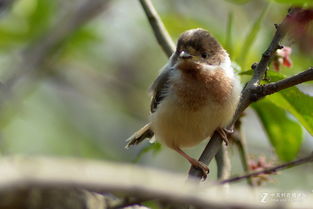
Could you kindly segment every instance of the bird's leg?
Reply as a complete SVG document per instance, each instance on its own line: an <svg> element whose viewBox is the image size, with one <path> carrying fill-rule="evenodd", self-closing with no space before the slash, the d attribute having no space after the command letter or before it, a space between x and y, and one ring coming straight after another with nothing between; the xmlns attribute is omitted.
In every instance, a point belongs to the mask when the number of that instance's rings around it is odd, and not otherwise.
<svg viewBox="0 0 313 209"><path fill-rule="evenodd" d="M208 166L203 163L202 162L195 159L191 157L183 151L178 147L176 147L172 148L176 151L182 156L189 161L189 162L192 166L201 170L203 174L203 178L206 179L207 175L209 171L209 170Z"/></svg>

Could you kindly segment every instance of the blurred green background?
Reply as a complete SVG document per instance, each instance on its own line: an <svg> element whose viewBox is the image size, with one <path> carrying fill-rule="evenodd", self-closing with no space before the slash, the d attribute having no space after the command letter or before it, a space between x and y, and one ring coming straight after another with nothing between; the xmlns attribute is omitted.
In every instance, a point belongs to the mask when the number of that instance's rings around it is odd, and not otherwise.
<svg viewBox="0 0 313 209"><path fill-rule="evenodd" d="M143 11L138 1L113 0L102 13L69 36L48 58L35 75L36 79L27 80L20 86L23 90L9 99L1 99L0 114L0 147L2 155L34 155L89 158L119 162L136 163L143 166L156 168L186 174L190 165L177 154L167 148L156 145L149 151L150 143L146 142L128 150L124 149L126 139L136 130L146 123L149 113L149 97L146 91L163 65L167 62L167 58L157 43ZM210 31L226 48L237 65L237 72L249 70L252 63L257 62L273 36L275 29L273 24L278 23L284 18L289 5L264 0L242 1L193 0L154 0L154 4L171 36L175 41L181 32L191 28L201 27ZM23 67L17 64L25 55L22 50L40 42L41 37L49 35L48 31L69 11L81 1L41 0L16 0L3 6L0 15L0 79L4 86L0 95L7 94L5 85L8 78L15 74L16 66L23 72ZM247 140L249 156L256 158L260 155L275 163L280 161L268 139L268 135L254 110L249 107L243 120L243 127ZM312 165L306 165L283 172L273 177L273 182L265 185L285 189L305 189L309 191L313 189ZM296 124L295 134L288 137L296 141L287 146L294 148L292 156L288 155L286 159L307 155L313 149L313 140L309 133L298 123L296 118L282 109L283 118L281 123L288 120ZM303 54L292 41L288 38L283 42L293 48L292 56L293 68L281 68L281 74L291 75L304 70L313 65L312 54ZM236 146L229 146L234 175L243 173ZM288 135L288 125L275 132L280 144L284 144L284 140ZM197 159L206 142L186 151ZM299 86L301 90L313 96L311 83ZM215 180L215 166L213 162L210 169ZM250 76L242 76L243 84ZM266 110L271 111L271 106Z"/></svg>

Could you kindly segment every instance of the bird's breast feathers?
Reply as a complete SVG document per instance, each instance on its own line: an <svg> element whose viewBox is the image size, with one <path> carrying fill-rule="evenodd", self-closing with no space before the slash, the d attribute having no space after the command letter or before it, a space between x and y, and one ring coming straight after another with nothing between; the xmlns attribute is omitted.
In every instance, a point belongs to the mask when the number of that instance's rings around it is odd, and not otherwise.
<svg viewBox="0 0 313 209"><path fill-rule="evenodd" d="M171 89L176 96L179 104L188 108L192 111L194 111L204 106L209 102L215 102L218 104L223 104L231 94L232 84L230 79L223 75L223 71L219 69L205 72L194 73L196 75L193 75L193 72L189 75L185 73L181 75L182 79L173 83L173 88Z"/></svg>
<svg viewBox="0 0 313 209"><path fill-rule="evenodd" d="M216 128L226 126L231 120L238 102L240 93L240 87L238 79L234 76L230 64L228 67L231 69L225 69L225 66L221 65L219 66L210 66L212 69L202 69L195 71L183 71L176 69L172 71L169 79L171 84L168 89L166 96L157 109L150 117L152 128L156 134L156 138L164 142L169 146L192 146L198 143L212 134Z"/></svg>

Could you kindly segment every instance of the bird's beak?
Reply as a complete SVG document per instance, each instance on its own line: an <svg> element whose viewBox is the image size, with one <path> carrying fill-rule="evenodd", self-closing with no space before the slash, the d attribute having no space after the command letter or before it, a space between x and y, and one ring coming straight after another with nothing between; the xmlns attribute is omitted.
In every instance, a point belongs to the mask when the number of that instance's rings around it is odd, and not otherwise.
<svg viewBox="0 0 313 209"><path fill-rule="evenodd" d="M179 55L180 58L183 59L188 59L193 58L191 57L193 56L188 53L184 51L182 51Z"/></svg>

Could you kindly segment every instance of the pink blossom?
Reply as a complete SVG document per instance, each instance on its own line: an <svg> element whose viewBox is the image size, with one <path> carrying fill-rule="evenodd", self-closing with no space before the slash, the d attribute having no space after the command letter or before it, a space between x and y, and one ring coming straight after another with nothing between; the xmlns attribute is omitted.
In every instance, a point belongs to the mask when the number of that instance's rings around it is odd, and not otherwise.
<svg viewBox="0 0 313 209"><path fill-rule="evenodd" d="M285 66L289 68L292 67L292 61L290 57L290 56L292 52L292 48L288 47L282 47L284 48L280 49L277 50L273 60L273 65L275 70L278 71L280 70L280 65L281 65Z"/></svg>

